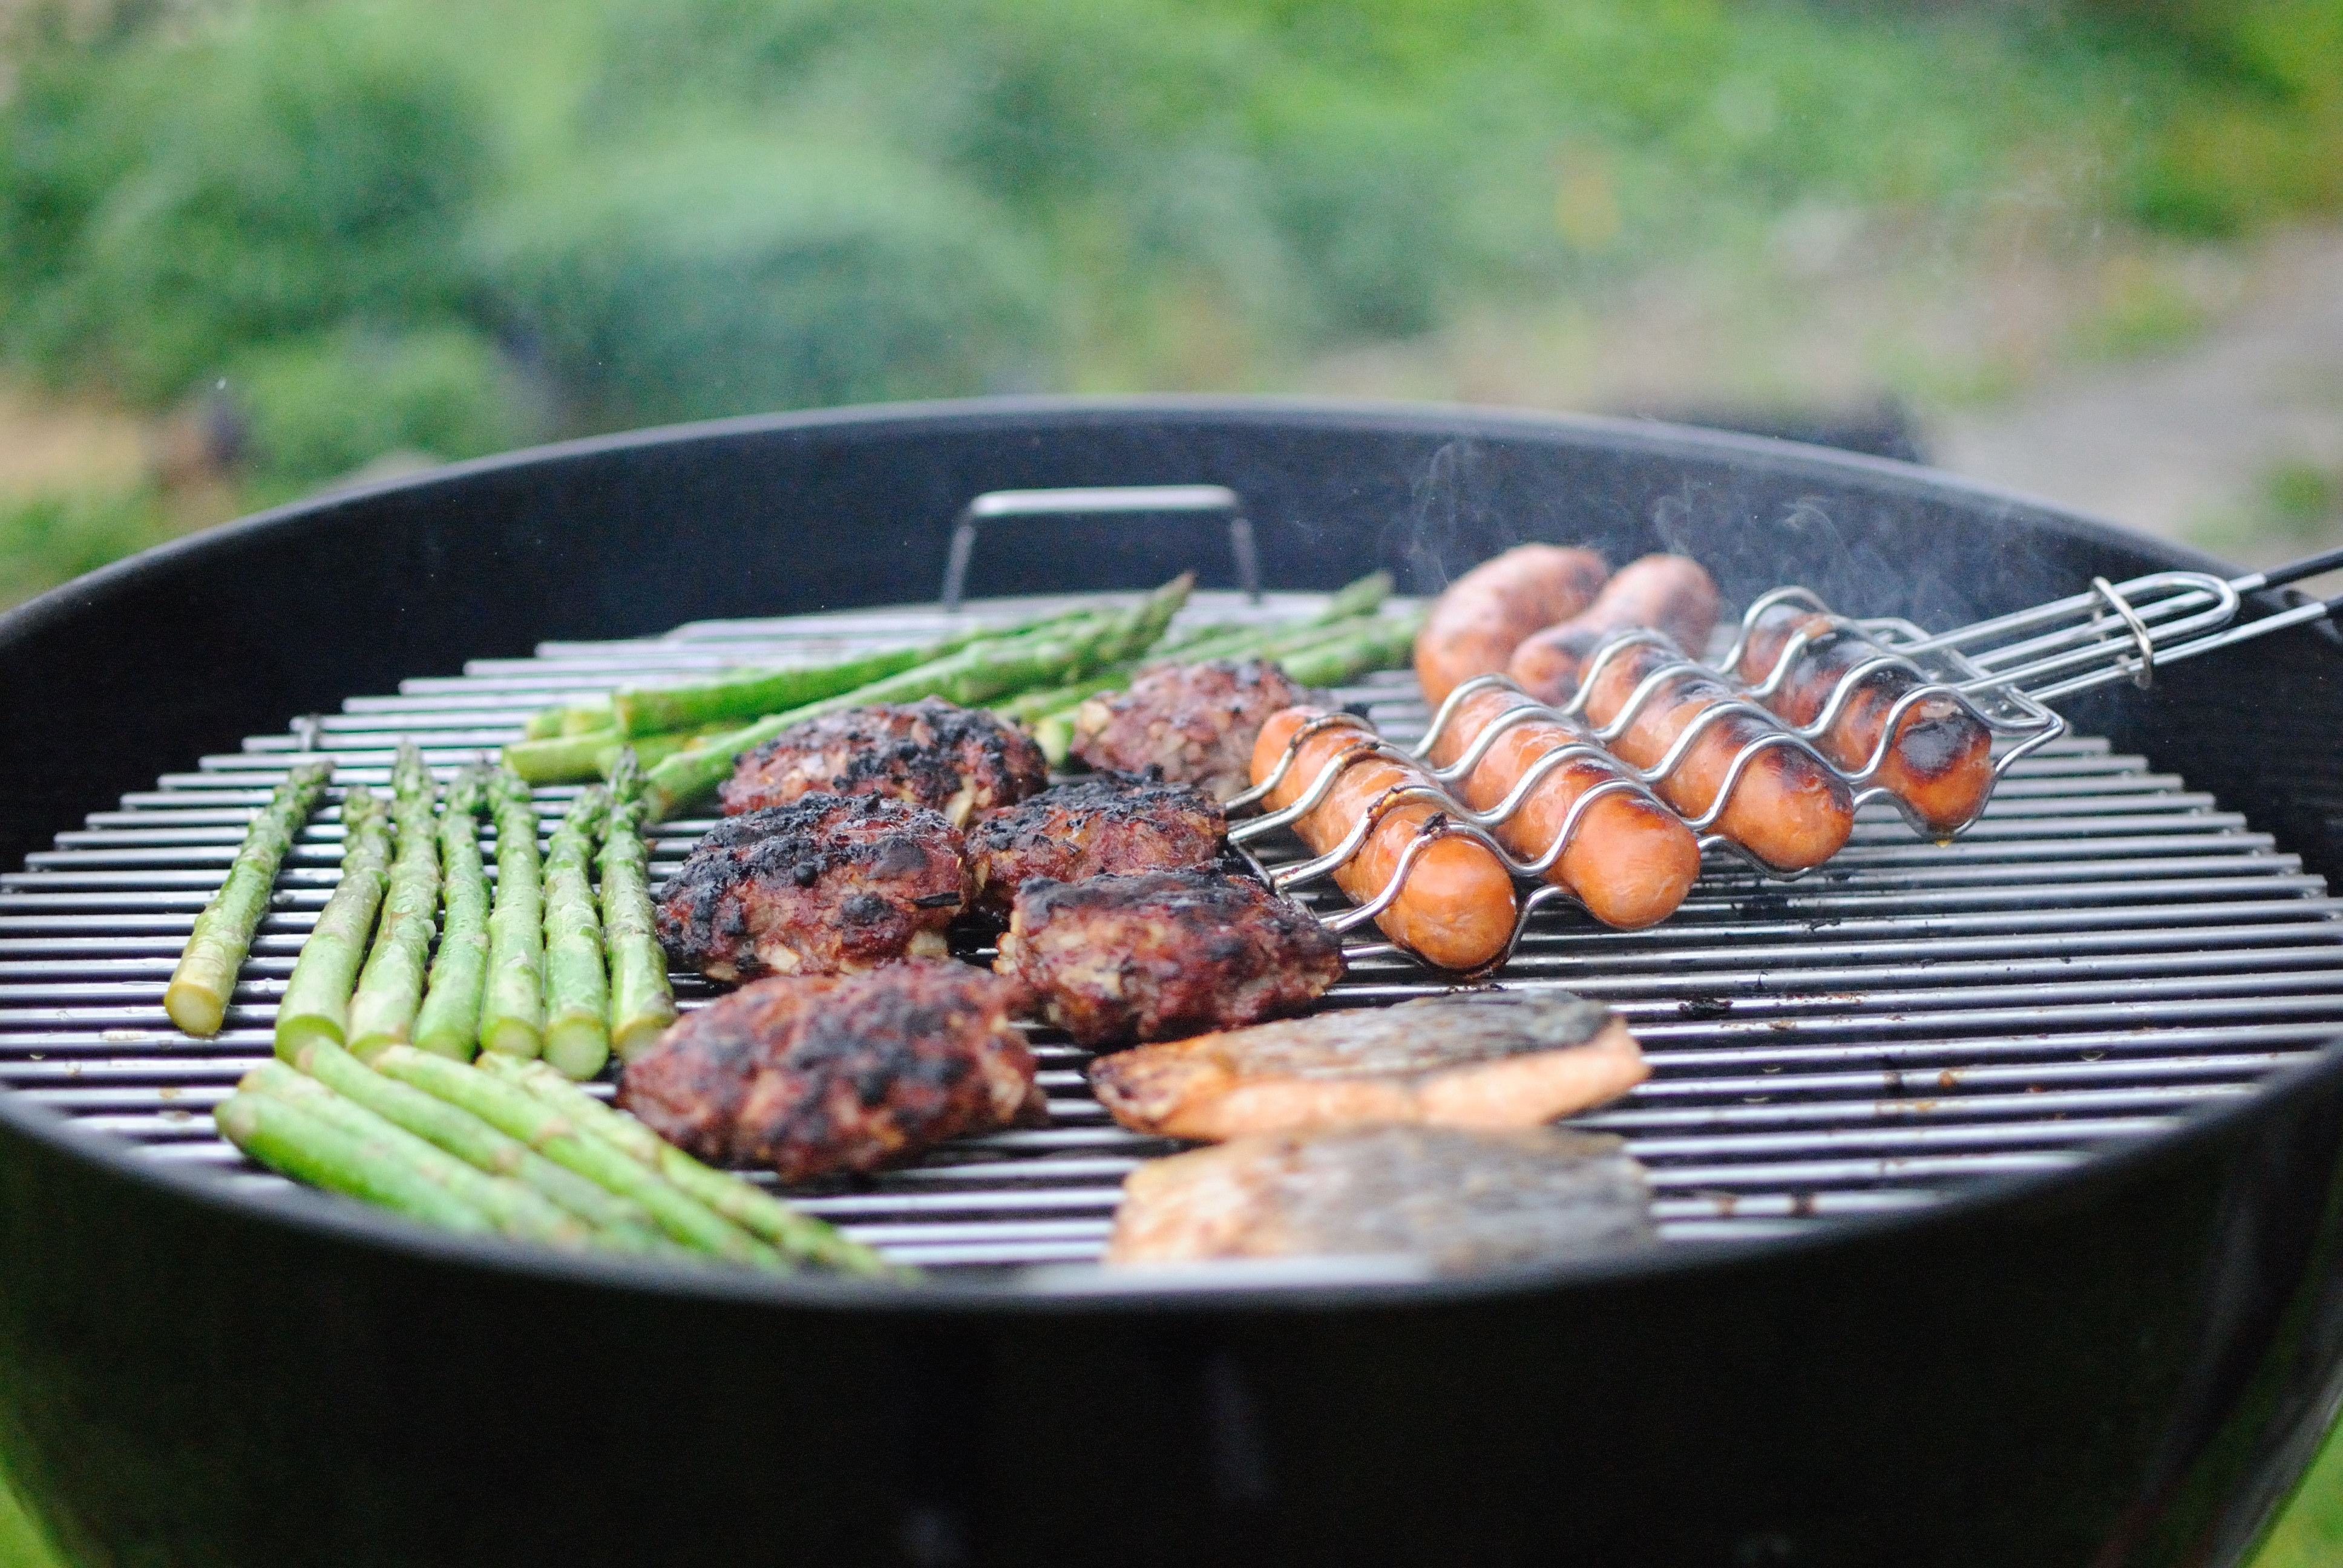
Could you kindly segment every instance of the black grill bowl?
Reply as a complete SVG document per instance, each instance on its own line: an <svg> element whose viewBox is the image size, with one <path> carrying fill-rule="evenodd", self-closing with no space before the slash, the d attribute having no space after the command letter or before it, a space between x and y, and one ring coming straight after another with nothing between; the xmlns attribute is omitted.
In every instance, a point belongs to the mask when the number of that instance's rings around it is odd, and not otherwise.
<svg viewBox="0 0 2343 1568"><path fill-rule="evenodd" d="M253 1201L202 1173L179 1174L0 1091L0 1453L73 1558L96 1564L1055 1563L2123 1564L2237 1562L2334 1412L2343 1317L2338 1245L2343 1071L2331 1054L2171 1133L2057 1175L1986 1186L1933 1211L1763 1243L1664 1248L1654 1260L1448 1284L1050 1297L969 1284L902 1294L568 1261L444 1240L323 1197ZM954 514L978 491L1044 486L1215 482L1248 498L1270 586L1323 589L1382 563L1418 591L1518 538L1588 539L1617 558L1674 546L1709 559L1734 597L1802 580L1842 608L1948 625L2194 557L1906 466L1674 428L1451 410L1225 401L1018 401L749 420L572 445L287 508L91 575L0 620L0 859L9 865L125 791L301 713L548 638L647 634L692 618L782 614L931 596ZM2078 722L2214 791L2330 879L2343 867L2343 651L2325 628L2286 634L2071 711ZM1179 521L1087 533L1001 524L980 546L971 593L1136 586L1226 548Z"/></svg>

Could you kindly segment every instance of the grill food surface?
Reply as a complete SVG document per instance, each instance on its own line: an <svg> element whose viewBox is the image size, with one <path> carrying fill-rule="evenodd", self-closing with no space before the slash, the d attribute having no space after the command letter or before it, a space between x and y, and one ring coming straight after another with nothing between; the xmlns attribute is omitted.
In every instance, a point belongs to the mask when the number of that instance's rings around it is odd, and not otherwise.
<svg viewBox="0 0 2343 1568"><path fill-rule="evenodd" d="M1092 1065L1091 1085L1120 1122L1139 1131L1209 1140L1333 1124L1392 1121L1485 1127L1535 1126L1612 1100L1643 1080L1648 1070L1625 1026L1604 1006L1564 992L1483 990L1422 998L1383 1010L1349 1010L1117 1052Z"/></svg>
<svg viewBox="0 0 2343 1568"><path fill-rule="evenodd" d="M1105 875L1080 882L1030 880L1017 893L1011 928L1001 938L998 968L1029 986L1041 1000L1044 1017L1091 1049L1180 1037L1213 1029L1249 1024L1303 1010L1342 975L1340 941L1302 908L1248 878L1195 870Z"/></svg>
<svg viewBox="0 0 2343 1568"><path fill-rule="evenodd" d="M694 1012L627 1068L622 1105L677 1146L714 1165L765 1167L792 1182L840 1171L870 1171L900 1161L907 1152L960 1133L1044 1123L1048 1116L1029 1050L1011 1020L1019 997L1015 984L950 960L913 960L851 978L773 979L752 984Z"/></svg>
<svg viewBox="0 0 2343 1568"><path fill-rule="evenodd" d="M937 812L882 796L812 794L718 822L654 896L661 945L712 980L729 981L775 974L824 974L863 970L908 956L945 957L944 931L964 903L966 877L960 831Z"/></svg>
<svg viewBox="0 0 2343 1568"><path fill-rule="evenodd" d="M2343 1030L2343 930L2324 883L2234 811L2097 739L2073 737L2018 761L1969 832L1947 848L1923 841L1885 804L1860 812L1847 849L1805 880L1780 884L1714 857L1677 913L1644 931L1607 930L1567 905L1539 911L1498 984L1565 989L1613 1007L1641 1041L1652 1076L1621 1101L1569 1125L1616 1134L1648 1173L1660 1236L1675 1243L1770 1234L1924 1205L1994 1177L2065 1168L2237 1095ZM597 700L619 683L706 677L730 667L808 663L935 638L948 622L920 607L689 626L657 639L543 645L533 658L475 661L458 677L420 678L158 779L0 878L0 1084L168 1162L213 1168L256 1195L285 1190L215 1136L209 1112L268 1051L275 1002L338 872L341 788L386 785L396 739L413 736L442 779L504 742L546 703ZM1123 1176L1180 1145L1116 1127L1085 1086L1090 1055L1059 1031L1027 1030L1051 1123L963 1138L855 1191L815 1190L797 1201L900 1260L937 1269L1091 1261L1104 1251ZM162 1012L163 990L196 913L225 874L250 814L298 755L314 747L337 761L332 801L292 846L218 1036L183 1037ZM1383 1005L1444 990L1407 959L1364 947L1320 1009ZM1332 695L1364 706L1389 737L1412 742L1429 718L1412 676L1395 671ZM1320 597L1274 594L1256 611L1235 595L1198 594L1182 624L1310 614ZM665 823L653 846L653 880L669 878L710 820ZM1005 624L1071 603L1030 598L974 607ZM575 789L550 787L535 802L548 829ZM704 981L678 978L687 1010L713 1000ZM1322 882L1298 891L1327 913L1344 901ZM1296 842L1252 847L1271 861L1301 858Z"/></svg>
<svg viewBox="0 0 2343 1568"><path fill-rule="evenodd" d="M1540 1128L1496 1131L1413 1126L1354 1126L1315 1132L1260 1135L1156 1161L1134 1177L1110 1244L1110 1258L1121 1263L1175 1262L1304 1254L1399 1255L1450 1273L1580 1255L1604 1255L1653 1241L1644 1174L1612 1138Z"/></svg>
<svg viewBox="0 0 2343 1568"><path fill-rule="evenodd" d="M1031 877L1070 882L1104 874L1187 869L1212 865L1218 859L1227 829L1219 803L1192 786L1168 783L1140 775L1104 772L1044 791L1015 807L995 812L972 828L968 836L970 873L979 909L1005 920L1020 887Z"/></svg>
<svg viewBox="0 0 2343 1568"><path fill-rule="evenodd" d="M1086 701L1076 719L1074 753L1093 767L1135 772L1158 769L1167 780L1194 784L1217 800L1227 800L1248 788L1247 769L1261 727L1270 715L1305 698L1276 664L1260 659L1168 663L1136 676L1128 690Z"/></svg>
<svg viewBox="0 0 2343 1568"><path fill-rule="evenodd" d="M784 805L812 792L891 797L940 813L959 828L987 811L1020 801L1043 789L1047 768L1038 746L1021 731L981 710L964 709L933 698L915 703L871 705L812 719L793 727L749 754L718 792L724 813L738 814Z"/></svg>

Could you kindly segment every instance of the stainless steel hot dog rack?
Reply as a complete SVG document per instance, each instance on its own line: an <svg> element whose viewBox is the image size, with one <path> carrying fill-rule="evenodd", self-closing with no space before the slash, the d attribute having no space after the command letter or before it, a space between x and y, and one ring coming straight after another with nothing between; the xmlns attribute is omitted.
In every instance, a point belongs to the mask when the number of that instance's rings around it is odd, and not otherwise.
<svg viewBox="0 0 2343 1568"><path fill-rule="evenodd" d="M1949 842L1982 816L1983 803L2018 761L2066 734L2067 723L2050 704L2125 680L2147 689L2159 668L2337 614L2343 599L2308 600L2240 622L2247 596L2343 568L2343 549L2231 578L2177 569L2116 582L2096 577L2086 592L1935 634L1905 618L1842 617L1805 587L1776 588L1748 604L1730 647L1710 662L1692 658L1657 631L1631 628L1606 640L1587 658L1575 696L1556 706L1532 701L1503 674L1463 681L1434 710L1420 740L1403 748L1352 713L1330 713L1301 726L1264 780L1230 803L1232 813L1257 805L1290 778L1308 740L1335 729L1356 730L1286 806L1232 824L1230 839L1275 890L1287 890L1328 878L1361 851L1388 812L1414 802L1435 809L1403 851L1389 881L1369 900L1322 918L1336 931L1351 931L1389 908L1431 843L1463 836L1485 846L1516 879L1539 885L1519 898L1512 938L1483 973L1510 958L1533 914L1555 901L1579 902L1567 889L1542 879L1571 847L1596 800L1624 792L1674 810L1661 792L1710 728L1736 717L1763 730L1735 749L1706 809L1674 812L1694 833L1703 853L1728 855L1770 880L1796 880L1818 868L1774 866L1716 829L1749 772L1769 750L1793 749L1847 788L1854 807L1886 803L1924 837ZM1991 784L1968 819L1953 827L1927 823L1879 778L1914 708L1946 701L1992 733ZM1331 850L1271 866L1251 848L1314 811L1350 766L1378 756L1416 770L1419 779L1383 790ZM1535 720L1563 725L1578 738L1539 757L1496 805L1476 811L1458 789L1508 729ZM1879 650L1846 667L1812 720L1794 727L1767 708L1815 642L1844 629L1858 634ZM1736 693L1700 709L1650 766L1639 769L1611 749L1647 709L1687 676L1727 682ZM1553 773L1573 764L1594 764L1611 775L1578 795L1551 840L1536 855L1517 854L1496 836ZM1889 705L1870 753L1859 766L1841 766L1816 746L1866 683L1892 671L1916 679ZM1768 610L1801 606L1827 628L1792 631L1762 678L1744 680L1735 672ZM1609 664L1642 646L1664 651L1604 723L1592 723L1585 709ZM1431 760L1464 702L1494 689L1517 699L1443 768ZM1376 943L1355 954L1402 950Z"/></svg>

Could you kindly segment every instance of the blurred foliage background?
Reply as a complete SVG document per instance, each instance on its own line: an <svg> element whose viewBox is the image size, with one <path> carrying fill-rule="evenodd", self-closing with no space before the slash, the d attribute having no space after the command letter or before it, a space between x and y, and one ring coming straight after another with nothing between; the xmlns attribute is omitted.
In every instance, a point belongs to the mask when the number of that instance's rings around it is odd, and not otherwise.
<svg viewBox="0 0 2343 1568"><path fill-rule="evenodd" d="M0 591L15 598L150 540L354 474L642 423L838 402L1010 390L1296 389L1453 396L1636 411L1897 398L1924 410L2002 396L2047 363L2129 352L2187 333L2205 312L2190 250L2343 204L2343 0L2072 0L2064 5L1660 0L0 0ZM2003 299L2022 273L2036 304Z"/></svg>

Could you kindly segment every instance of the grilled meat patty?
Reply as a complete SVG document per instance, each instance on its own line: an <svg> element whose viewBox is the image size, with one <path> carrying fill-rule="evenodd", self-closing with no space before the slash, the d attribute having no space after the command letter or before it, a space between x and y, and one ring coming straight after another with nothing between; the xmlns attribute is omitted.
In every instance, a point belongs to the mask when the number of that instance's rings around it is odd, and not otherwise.
<svg viewBox="0 0 2343 1568"><path fill-rule="evenodd" d="M1269 1133L1145 1163L1127 1177L1106 1259L1115 1264L1304 1255L1405 1255L1446 1274L1650 1246L1655 1240L1646 1174L1614 1137L1542 1128L1496 1130L1376 1124L1302 1132Z"/></svg>
<svg viewBox="0 0 2343 1568"><path fill-rule="evenodd" d="M1483 990L1424 998L1383 1010L1336 1011L1138 1049L1099 1060L1089 1070L1093 1089L1120 1123L1142 1132L1207 1141L1347 1122L1418 1122L1480 1128L1532 1126L1611 1100L1649 1074L1638 1045L1610 1010L1564 992Z"/></svg>
<svg viewBox="0 0 2343 1568"><path fill-rule="evenodd" d="M712 1164L768 1166L789 1182L838 1171L867 1171L908 1161L947 1138L1048 1122L1046 1102L1034 1080L1034 1060L1011 1019L1020 999L1014 984L960 962L913 960L854 977L778 977L751 985L689 1013L623 1070L618 1102L669 1141Z"/></svg>
<svg viewBox="0 0 2343 1568"><path fill-rule="evenodd" d="M941 813L957 828L990 809L1025 799L1046 786L1046 761L1032 739L994 715L931 698L914 703L855 708L806 720L744 756L719 792L724 814L734 815L791 802L810 792L893 797Z"/></svg>
<svg viewBox="0 0 2343 1568"><path fill-rule="evenodd" d="M1203 868L1213 864L1227 829L1219 803L1190 785L1166 783L1159 778L1111 771L1048 789L1018 805L990 812L967 833L975 906L1006 920L1018 887L1032 877L1071 882L1097 875Z"/></svg>
<svg viewBox="0 0 2343 1568"><path fill-rule="evenodd" d="M1192 783L1223 802L1249 788L1248 769L1256 737L1269 715L1309 698L1272 662L1255 659L1161 664L1139 671L1128 691L1087 700L1077 712L1072 751L1094 767L1136 772L1157 767L1168 781Z"/></svg>
<svg viewBox="0 0 2343 1568"><path fill-rule="evenodd" d="M959 830L936 812L877 795L852 797L819 793L718 822L656 894L658 935L670 956L719 982L772 975L861 971L910 955L944 956L943 931L966 901L964 844Z"/></svg>
<svg viewBox="0 0 2343 1568"><path fill-rule="evenodd" d="M1034 879L1019 887L995 968L1029 986L1041 1003L1042 1016L1088 1048L1162 1039L1248 1023L1302 1010L1345 970L1338 940L1303 909L1249 880L1202 870L1101 876L1072 883Z"/></svg>

